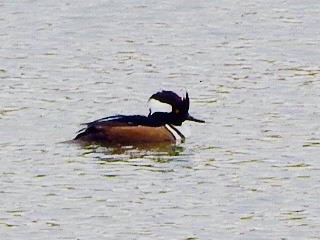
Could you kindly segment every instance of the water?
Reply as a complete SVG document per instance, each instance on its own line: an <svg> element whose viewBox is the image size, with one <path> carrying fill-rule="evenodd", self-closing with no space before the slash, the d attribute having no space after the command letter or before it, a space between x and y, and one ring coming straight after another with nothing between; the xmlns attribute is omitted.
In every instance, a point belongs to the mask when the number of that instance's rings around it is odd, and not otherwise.
<svg viewBox="0 0 320 240"><path fill-rule="evenodd" d="M318 1L145 1L25 1L1 1L0 32L0 94L0 233L1 239L244 239L320 239L320 225L319 102L320 92L319 73L320 40L319 23L320 5ZM191 114L207 121L206 125L192 124L193 135L184 143L173 146L161 146L153 148L83 148L77 145L60 143L74 137L80 123L119 113L132 113L147 114L147 98L159 89L188 90L191 100Z"/></svg>

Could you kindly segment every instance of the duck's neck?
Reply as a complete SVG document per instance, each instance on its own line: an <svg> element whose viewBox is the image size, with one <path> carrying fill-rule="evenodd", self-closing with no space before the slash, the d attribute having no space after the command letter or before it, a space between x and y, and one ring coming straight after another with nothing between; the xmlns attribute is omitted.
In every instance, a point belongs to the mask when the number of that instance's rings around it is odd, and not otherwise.
<svg viewBox="0 0 320 240"><path fill-rule="evenodd" d="M148 117L162 125L168 124L172 124L177 126L181 126L183 120L176 116L171 113L157 112L156 112L148 115Z"/></svg>

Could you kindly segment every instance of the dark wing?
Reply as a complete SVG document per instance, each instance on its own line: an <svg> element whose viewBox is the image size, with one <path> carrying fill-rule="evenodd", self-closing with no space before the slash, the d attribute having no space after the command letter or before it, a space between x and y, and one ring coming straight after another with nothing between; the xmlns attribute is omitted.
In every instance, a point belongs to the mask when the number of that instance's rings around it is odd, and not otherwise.
<svg viewBox="0 0 320 240"><path fill-rule="evenodd" d="M151 117L144 116L138 115L133 115L129 116L123 115L114 115L116 116L112 116L99 119L92 122L87 123L83 124L88 126L84 128L79 131L78 134L75 139L79 139L84 137L93 136L97 136L107 128L111 127L126 126L144 126L155 127L163 125L161 124L160 124Z"/></svg>
<svg viewBox="0 0 320 240"><path fill-rule="evenodd" d="M111 116L99 119L92 122L87 123L83 124L88 126L87 127L93 126L101 124L103 125L110 124L114 126L115 125L120 124L118 125L138 126L138 125L145 126L158 126L159 124L152 118L146 116L138 115L128 115L130 116L124 115L113 115L115 116Z"/></svg>

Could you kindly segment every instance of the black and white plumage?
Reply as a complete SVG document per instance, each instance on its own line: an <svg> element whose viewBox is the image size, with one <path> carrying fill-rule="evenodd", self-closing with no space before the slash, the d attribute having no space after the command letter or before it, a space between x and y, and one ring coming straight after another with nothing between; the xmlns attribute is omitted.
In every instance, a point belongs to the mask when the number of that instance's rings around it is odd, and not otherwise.
<svg viewBox="0 0 320 240"><path fill-rule="evenodd" d="M161 91L152 95L149 100L149 116L135 115L119 115L111 116L99 119L92 122L86 123L86 127L80 131L74 140L81 142L92 142L106 144L123 144L146 143L169 142L174 142L177 140L184 139L184 135L177 129L186 120L198 122L204 122L203 120L199 120L190 116L188 112L190 104L188 93L183 97L182 97L171 91Z"/></svg>

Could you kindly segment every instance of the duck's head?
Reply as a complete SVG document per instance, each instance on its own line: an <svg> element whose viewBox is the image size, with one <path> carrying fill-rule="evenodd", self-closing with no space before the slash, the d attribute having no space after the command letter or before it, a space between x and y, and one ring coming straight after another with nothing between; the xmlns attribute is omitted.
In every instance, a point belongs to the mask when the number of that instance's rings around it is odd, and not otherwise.
<svg viewBox="0 0 320 240"><path fill-rule="evenodd" d="M175 93L171 91L167 91L163 90L152 95L149 100L149 116L157 118L161 121L166 123L175 125L180 126L183 122L187 120L202 123L206 122L205 121L197 119L193 117L188 113L190 104L188 93L186 92L185 96L181 97Z"/></svg>

